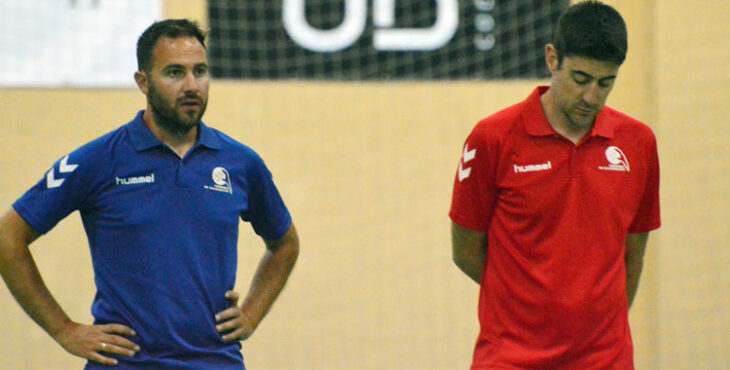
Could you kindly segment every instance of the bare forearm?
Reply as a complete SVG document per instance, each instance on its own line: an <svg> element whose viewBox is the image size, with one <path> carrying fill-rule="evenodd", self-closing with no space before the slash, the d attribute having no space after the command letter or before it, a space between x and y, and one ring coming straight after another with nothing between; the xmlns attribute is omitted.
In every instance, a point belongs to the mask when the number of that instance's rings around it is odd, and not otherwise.
<svg viewBox="0 0 730 370"><path fill-rule="evenodd" d="M484 233L464 228L452 222L451 226L452 244L452 258L457 267L474 281L478 284L481 284L482 275L486 258L486 234Z"/></svg>
<svg viewBox="0 0 730 370"><path fill-rule="evenodd" d="M289 234L282 243L274 248L268 248L265 254L262 258L258 266L242 308L248 319L252 321L254 328L257 327L271 307L283 288L293 268L298 256L299 250L298 240L294 230L293 235Z"/></svg>
<svg viewBox="0 0 730 370"><path fill-rule="evenodd" d="M627 261L626 267L627 271L626 291L629 307L631 307L635 297L638 290L639 281L643 266L643 259L636 261Z"/></svg>
<svg viewBox="0 0 730 370"><path fill-rule="evenodd" d="M0 222L0 273L9 289L19 304L31 318L54 338L60 330L71 322L69 318L49 292L43 281L35 263L28 249L28 245L37 235L30 236L19 230L26 226L17 224L21 221L17 213L7 213Z"/></svg>
<svg viewBox="0 0 730 370"><path fill-rule="evenodd" d="M626 243L626 255L625 259L626 267L626 291L629 307L631 307L637 292L640 278L642 272L645 250L648 239L648 233L638 233L636 234L629 234Z"/></svg>
<svg viewBox="0 0 730 370"><path fill-rule="evenodd" d="M476 255L471 255L460 258L455 256L454 261L458 268L478 284L481 284L484 263L485 259L484 255L474 256Z"/></svg>

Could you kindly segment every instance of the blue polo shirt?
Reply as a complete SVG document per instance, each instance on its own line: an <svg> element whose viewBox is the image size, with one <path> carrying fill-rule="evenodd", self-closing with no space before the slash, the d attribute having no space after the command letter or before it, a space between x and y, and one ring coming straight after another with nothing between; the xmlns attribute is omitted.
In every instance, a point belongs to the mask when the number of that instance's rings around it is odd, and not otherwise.
<svg viewBox="0 0 730 370"><path fill-rule="evenodd" d="M89 242L97 290L92 307L96 324L117 323L128 325L139 334L133 339L142 349L134 358L118 357L121 368L195 368L244 369L239 342L224 343L215 328L215 314L228 308L223 294L234 287L237 264L237 245L239 218L250 223L257 234L265 239L273 240L281 238L291 225L291 218L262 159L251 149L201 122L198 141L182 160L145 127L141 110L131 122L81 147L58 161L41 180L12 205L16 211L39 233L46 233L74 210L79 210Z"/></svg>

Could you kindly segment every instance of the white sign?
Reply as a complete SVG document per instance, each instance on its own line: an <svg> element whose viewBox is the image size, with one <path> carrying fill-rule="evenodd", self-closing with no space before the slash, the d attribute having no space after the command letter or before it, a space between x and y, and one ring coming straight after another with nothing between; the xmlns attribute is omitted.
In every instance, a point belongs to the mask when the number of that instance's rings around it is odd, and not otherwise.
<svg viewBox="0 0 730 370"><path fill-rule="evenodd" d="M136 43L139 36L146 28L161 16L161 0L0 0L0 77L0 87L134 87L133 73L137 70L136 55Z"/></svg>
<svg viewBox="0 0 730 370"><path fill-rule="evenodd" d="M378 50L399 50L403 51L426 50L436 50L446 45L456 32L458 26L459 14L458 0L435 0L437 5L436 21L432 27L423 29L415 28L396 29L392 27L395 22L395 0L373 0L373 23L377 28L374 32L374 48ZM345 14L343 22L336 28L324 31L311 27L305 16L305 0L283 0L283 21L286 31L293 41L305 48L315 52L332 52L345 49L355 43L365 29L367 17L367 0L345 0Z"/></svg>

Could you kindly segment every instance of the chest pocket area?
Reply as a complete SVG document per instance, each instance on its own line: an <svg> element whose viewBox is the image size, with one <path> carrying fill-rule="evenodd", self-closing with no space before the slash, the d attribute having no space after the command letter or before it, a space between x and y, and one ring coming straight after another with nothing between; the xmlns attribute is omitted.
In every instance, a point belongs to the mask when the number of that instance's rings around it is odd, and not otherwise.
<svg viewBox="0 0 730 370"><path fill-rule="evenodd" d="M559 160L548 159L544 156L529 156L513 154L508 166L502 167L499 185L499 202L501 210L514 219L513 222L531 224L535 222L541 222L559 216L564 207L566 181L570 181L566 164Z"/></svg>
<svg viewBox="0 0 730 370"><path fill-rule="evenodd" d="M160 191L159 184L150 180L145 182L142 176L135 182L123 182L130 179L116 179L97 201L92 210L100 220L110 226L117 225L127 227L133 227L143 225L155 225L160 223L163 214L158 193Z"/></svg>
<svg viewBox="0 0 730 370"><path fill-rule="evenodd" d="M215 189L202 187L188 195L196 194L188 200L188 206L193 208L190 210L198 216L198 221L209 225L212 227L233 228L237 228L240 218L241 213L247 209L248 205L248 196L240 189L234 187L232 192L222 191L225 189Z"/></svg>
<svg viewBox="0 0 730 370"><path fill-rule="evenodd" d="M620 223L622 228L630 222L631 216L636 212L640 200L643 194L646 175L646 171L642 163L632 163L631 167L618 166L608 163L602 150L592 154L590 165L584 166L585 178L592 180L583 182L584 192L588 194L593 203L604 205L604 211L614 215L620 215L628 218Z"/></svg>

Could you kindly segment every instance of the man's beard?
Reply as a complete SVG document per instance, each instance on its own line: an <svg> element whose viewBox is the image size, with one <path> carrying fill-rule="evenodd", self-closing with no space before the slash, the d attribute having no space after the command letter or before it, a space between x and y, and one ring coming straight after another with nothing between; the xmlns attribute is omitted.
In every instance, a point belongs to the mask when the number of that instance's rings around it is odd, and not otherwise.
<svg viewBox="0 0 730 370"><path fill-rule="evenodd" d="M162 95L158 93L154 85L149 84L149 101L156 123L164 130L172 134L185 134L198 125L207 107L207 99L195 94L186 94L184 97L175 99L170 106ZM199 110L196 112L191 111L186 113L178 110L182 103L186 99L196 99L199 104Z"/></svg>
<svg viewBox="0 0 730 370"><path fill-rule="evenodd" d="M577 104L572 106L569 111L566 111L566 115L570 121L573 127L577 128L582 127L588 127L593 125L595 121L596 117L602 108L603 107L591 106L587 106L583 104Z"/></svg>

